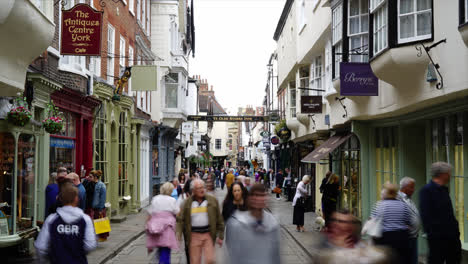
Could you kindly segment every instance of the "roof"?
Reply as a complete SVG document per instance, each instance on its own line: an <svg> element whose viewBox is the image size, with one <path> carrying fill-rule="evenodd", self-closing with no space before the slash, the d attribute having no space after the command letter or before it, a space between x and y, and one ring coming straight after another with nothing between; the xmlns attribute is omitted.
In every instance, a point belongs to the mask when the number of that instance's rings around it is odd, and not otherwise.
<svg viewBox="0 0 468 264"><path fill-rule="evenodd" d="M294 0L286 0L286 2L279 20L274 34L273 39L277 42L282 32L287 19L287 17L291 9Z"/></svg>
<svg viewBox="0 0 468 264"><path fill-rule="evenodd" d="M199 98L199 111L202 112L210 112L210 108L212 110L211 114L216 115L225 115L227 114L223 108L217 101L215 97L211 97L212 101L211 107L210 104L210 97L207 95L201 95L200 93Z"/></svg>

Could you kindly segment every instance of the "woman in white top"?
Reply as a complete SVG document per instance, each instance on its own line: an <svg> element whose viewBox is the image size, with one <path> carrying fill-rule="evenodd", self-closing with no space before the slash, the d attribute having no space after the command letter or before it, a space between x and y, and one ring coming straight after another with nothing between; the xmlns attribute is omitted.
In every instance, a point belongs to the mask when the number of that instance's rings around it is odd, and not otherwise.
<svg viewBox="0 0 468 264"><path fill-rule="evenodd" d="M302 180L297 186L295 195L292 204L294 208L293 215L293 224L297 226L296 232L304 232L304 217L305 209L304 204L305 198L308 193L306 186L311 180L310 176L306 175L304 176L303 176Z"/></svg>

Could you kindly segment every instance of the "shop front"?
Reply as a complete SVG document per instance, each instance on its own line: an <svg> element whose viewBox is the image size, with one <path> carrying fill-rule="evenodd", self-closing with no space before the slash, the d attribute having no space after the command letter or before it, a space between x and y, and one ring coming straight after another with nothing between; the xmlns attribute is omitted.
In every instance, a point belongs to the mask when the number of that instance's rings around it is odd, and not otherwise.
<svg viewBox="0 0 468 264"><path fill-rule="evenodd" d="M1 113L0 129L0 248L14 246L26 241L31 242L37 233L38 227L44 219L44 191L49 179L48 169L49 159L49 134L42 129L40 123L46 116L45 108L50 99L50 93L61 88L60 85L38 74L28 74L26 85L27 100L31 100L31 107L28 107L32 115L31 120L23 127L14 125L5 120L6 113L13 108L10 98L0 98L0 105ZM30 244L23 244L26 250L31 249ZM30 93L33 89L35 93Z"/></svg>
<svg viewBox="0 0 468 264"><path fill-rule="evenodd" d="M94 97L85 95L75 90L67 88L64 88L53 93L50 98L63 114L64 120L64 126L60 132L51 135L50 146L50 156L49 165L50 173L56 172L59 167L66 167L70 172L74 172L83 177L93 168L92 162L93 152L93 136L92 131L94 115L94 109L102 103Z"/></svg>

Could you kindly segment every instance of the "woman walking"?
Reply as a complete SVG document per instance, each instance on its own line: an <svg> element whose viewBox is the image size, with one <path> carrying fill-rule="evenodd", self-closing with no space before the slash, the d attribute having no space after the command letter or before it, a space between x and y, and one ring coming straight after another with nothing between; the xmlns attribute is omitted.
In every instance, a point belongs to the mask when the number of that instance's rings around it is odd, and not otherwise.
<svg viewBox="0 0 468 264"><path fill-rule="evenodd" d="M374 239L377 245L387 246L394 250L398 259L395 263L410 263L411 259L411 256L409 240L410 239L409 232L409 228L412 224L412 221L410 209L406 203L397 199L398 193L398 186L390 183L386 183L382 191L382 200L378 201L371 214L371 218L378 218L381 220L382 236Z"/></svg>
<svg viewBox="0 0 468 264"><path fill-rule="evenodd" d="M247 210L246 200L247 198L247 191L241 183L235 181L229 189L223 204L222 214L225 222L231 217L236 210L245 211Z"/></svg>
<svg viewBox="0 0 468 264"><path fill-rule="evenodd" d="M297 186L296 192L292 204L294 208L293 215L293 224L297 226L296 231L299 232L305 232L304 225L305 202L305 198L306 198L308 192L306 187L310 182L310 176L306 175L304 176L303 176L302 180Z"/></svg>
<svg viewBox="0 0 468 264"><path fill-rule="evenodd" d="M160 264L170 264L170 260L171 250L178 249L178 245L175 232L176 226L176 216L179 212L180 208L177 204L176 199L170 196L174 189L174 185L168 181L160 187L160 194L152 198L151 204L148 210L148 216L145 227L147 236L146 245L149 253L158 248L158 253L157 257Z"/></svg>
<svg viewBox="0 0 468 264"><path fill-rule="evenodd" d="M83 184L84 187L86 192L86 196L85 213L91 217L93 220L93 212L92 214L93 209L92 205L94 200L94 194L96 182L95 183L94 178L91 173L84 179Z"/></svg>
<svg viewBox="0 0 468 264"><path fill-rule="evenodd" d="M92 177L92 181L95 183L94 192L92 206L92 219L98 219L106 217L106 210L105 206L106 198L106 185L100 180L102 176L102 170L94 170L89 173ZM107 240L109 233L103 233L98 235L98 241L103 242Z"/></svg>
<svg viewBox="0 0 468 264"><path fill-rule="evenodd" d="M322 210L324 217L327 227L329 223L329 219L331 215L336 209L336 207L340 190L339 181L339 177L335 174L334 174L329 177L329 181L325 184L323 192L322 201Z"/></svg>

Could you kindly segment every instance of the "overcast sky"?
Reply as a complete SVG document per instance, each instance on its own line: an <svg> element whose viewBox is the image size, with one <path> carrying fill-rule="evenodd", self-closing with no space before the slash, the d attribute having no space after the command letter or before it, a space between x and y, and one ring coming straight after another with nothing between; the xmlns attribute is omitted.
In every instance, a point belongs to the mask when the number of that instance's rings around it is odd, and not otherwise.
<svg viewBox="0 0 468 264"><path fill-rule="evenodd" d="M263 101L267 79L267 64L271 54L275 50L276 46L273 35L283 7L286 0L194 0L195 12L196 46L195 58L190 60L190 76L201 75L201 79L207 79L210 85L214 85L215 95L218 101L224 108L235 109L240 106L250 105L261 106Z"/></svg>

